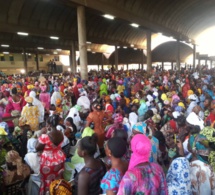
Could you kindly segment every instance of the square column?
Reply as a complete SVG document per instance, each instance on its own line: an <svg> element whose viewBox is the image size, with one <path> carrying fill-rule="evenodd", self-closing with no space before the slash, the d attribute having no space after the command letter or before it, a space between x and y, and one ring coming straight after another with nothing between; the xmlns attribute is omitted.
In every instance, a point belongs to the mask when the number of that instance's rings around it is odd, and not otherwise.
<svg viewBox="0 0 215 195"><path fill-rule="evenodd" d="M176 53L176 64L177 70L180 70L180 42L178 38L177 40Z"/></svg>
<svg viewBox="0 0 215 195"><path fill-rule="evenodd" d="M116 45L115 46L115 69L118 70L118 49Z"/></svg>
<svg viewBox="0 0 215 195"><path fill-rule="evenodd" d="M147 71L150 72L152 68L151 53L151 31L147 30L146 34L147 38Z"/></svg>
<svg viewBox="0 0 215 195"><path fill-rule="evenodd" d="M79 45L80 59L80 67L81 79L88 80L88 68L87 53L86 36L86 29L85 12L85 7L83 6L78 6L77 9L77 13L78 31L78 41Z"/></svg>
<svg viewBox="0 0 215 195"><path fill-rule="evenodd" d="M194 43L193 48L193 68L197 67L196 66L196 45Z"/></svg>
<svg viewBox="0 0 215 195"><path fill-rule="evenodd" d="M77 69L76 61L76 57L75 44L73 40L72 42L70 52L70 67L72 72L75 73L76 73Z"/></svg>

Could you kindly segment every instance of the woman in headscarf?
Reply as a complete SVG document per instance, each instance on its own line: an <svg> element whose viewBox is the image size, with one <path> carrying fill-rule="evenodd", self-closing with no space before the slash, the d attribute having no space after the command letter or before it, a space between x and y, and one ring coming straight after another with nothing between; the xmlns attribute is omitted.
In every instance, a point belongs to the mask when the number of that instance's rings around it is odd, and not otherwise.
<svg viewBox="0 0 215 195"><path fill-rule="evenodd" d="M196 160L196 159L201 161L206 164L209 164L209 160L208 157L210 153L210 152L209 148L205 147L205 144L203 143L207 142L207 140L205 136L201 134L200 135L201 128L200 130L200 126L196 125L192 125L191 127L190 125L190 135L188 143L188 148L191 153L192 153L192 160Z"/></svg>
<svg viewBox="0 0 215 195"><path fill-rule="evenodd" d="M108 93L107 89L108 91L108 87L106 83L107 83L107 81L104 77L104 79L102 79L102 84L100 86L100 93L99 91L100 95L101 98L103 94L107 95Z"/></svg>
<svg viewBox="0 0 215 195"><path fill-rule="evenodd" d="M150 140L144 135L139 134L134 136L131 141L131 147L132 153L130 161L128 170L123 177L119 187L118 195L144 194L168 195L167 189L167 186L164 173L162 169L158 164L154 163L150 163L149 161L151 146Z"/></svg>
<svg viewBox="0 0 215 195"><path fill-rule="evenodd" d="M4 175L5 173L3 180L4 180L4 184L7 186L14 183L18 181L21 181L28 177L30 174L30 168L26 165L22 163L22 159L19 155L15 150L12 150L8 152L5 157L6 161L7 168L8 169L4 170Z"/></svg>
<svg viewBox="0 0 215 195"><path fill-rule="evenodd" d="M11 91L11 97L9 97L7 106L6 105L6 109L8 107L11 107L11 111L14 110L16 110L20 112L22 111L22 109L26 103L24 100L24 98L22 96L18 95L18 92L16 88L12 88Z"/></svg>
<svg viewBox="0 0 215 195"><path fill-rule="evenodd" d="M22 111L21 116L19 120L20 126L22 126L26 124L30 126L31 130L34 131L39 130L39 112L38 107L33 105L33 99L32 97L29 97L25 98L25 100L27 103L26 107L25 105Z"/></svg>
<svg viewBox="0 0 215 195"><path fill-rule="evenodd" d="M45 112L44 107L41 101L39 101L36 97L36 92L35 91L31 91L29 95L29 97L32 97L33 98L33 102L32 102L34 106L37 106L39 111L39 123L45 122L44 121L44 116Z"/></svg>
<svg viewBox="0 0 215 195"><path fill-rule="evenodd" d="M158 139L153 136L153 133L151 128L147 126L148 125L144 122L139 122L135 124L132 129L132 134L133 136L138 134L142 134L148 137L151 143L150 154L150 156L149 161L152 162L157 162L158 158L159 144L159 143Z"/></svg>
<svg viewBox="0 0 215 195"><path fill-rule="evenodd" d="M61 148L61 146L64 140L64 136L62 132L57 130L56 127L59 123L60 119L58 115L53 115L48 119L49 121L51 130L48 134L44 134L40 136L37 143L36 148L37 151L42 152L41 157L40 164L41 184L40 191L40 195L45 195L48 190L49 190L49 186L52 181L56 179L63 179L64 163L66 158L65 157L64 153Z"/></svg>
<svg viewBox="0 0 215 195"><path fill-rule="evenodd" d="M47 111L49 111L50 103L50 93L47 92L47 85L45 83L41 83L40 87L41 91L40 96L39 94L39 99L42 103L44 107Z"/></svg>
<svg viewBox="0 0 215 195"><path fill-rule="evenodd" d="M215 119L215 101L214 99L211 103L210 108L210 113L206 119L205 119L207 126L212 125L214 123Z"/></svg>
<svg viewBox="0 0 215 195"><path fill-rule="evenodd" d="M184 151L182 142L179 140L177 140L177 146L175 149L168 152L169 155L168 155L170 159L173 159L167 173L166 178L168 189L168 193L171 195L177 194L181 195L184 194L188 195L192 195L191 186L190 169L189 162L184 156Z"/></svg>
<svg viewBox="0 0 215 195"><path fill-rule="evenodd" d="M189 139L188 146L189 151L192 153L192 159L190 165L191 180L192 186L192 193L195 194L215 194L215 178L213 170L208 161L209 152L210 152L208 148L204 146L206 141L207 141L205 136L200 134L199 135L200 130L199 126L193 126L190 131L191 134Z"/></svg>
<svg viewBox="0 0 215 195"><path fill-rule="evenodd" d="M60 93L59 90L58 86L55 86L54 88L54 92L51 97L51 104L54 104L56 107L56 102L59 98L61 101L62 98Z"/></svg>
<svg viewBox="0 0 215 195"><path fill-rule="evenodd" d="M114 118L114 124L110 125L106 127L106 133L105 137L108 139L109 139L113 136L112 135L116 129L122 129L123 131L122 121L123 123L123 116L119 113L117 113Z"/></svg>
<svg viewBox="0 0 215 195"><path fill-rule="evenodd" d="M110 119L108 114L101 110L101 106L97 103L95 103L92 107L93 111L88 115L87 120L86 127L89 127L91 123L94 123L94 130L95 132L98 136L98 144L100 149L103 150L103 149L105 134L104 130L103 123L109 121Z"/></svg>
<svg viewBox="0 0 215 195"><path fill-rule="evenodd" d="M209 162L215 172L215 129L211 127L205 127L200 133L200 134L205 136L207 140L208 141L202 144L206 144L205 146L209 147L207 148L211 148L211 149L210 153L208 157Z"/></svg>

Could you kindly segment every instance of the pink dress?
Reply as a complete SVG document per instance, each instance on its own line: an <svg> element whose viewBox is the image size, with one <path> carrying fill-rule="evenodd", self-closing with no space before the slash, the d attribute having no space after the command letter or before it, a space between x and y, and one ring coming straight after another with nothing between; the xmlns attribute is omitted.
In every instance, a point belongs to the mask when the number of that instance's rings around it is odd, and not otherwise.
<svg viewBox="0 0 215 195"><path fill-rule="evenodd" d="M9 97L8 102L9 100L9 104L11 104L13 108L12 109L12 110L16 110L21 112L23 107L25 106L25 102L23 98L24 97L20 97L20 101L18 102L13 102L15 101L11 98L13 97Z"/></svg>
<svg viewBox="0 0 215 195"><path fill-rule="evenodd" d="M45 109L49 110L50 104L50 94L48 93L40 93L39 98L39 99L42 103L45 108Z"/></svg>

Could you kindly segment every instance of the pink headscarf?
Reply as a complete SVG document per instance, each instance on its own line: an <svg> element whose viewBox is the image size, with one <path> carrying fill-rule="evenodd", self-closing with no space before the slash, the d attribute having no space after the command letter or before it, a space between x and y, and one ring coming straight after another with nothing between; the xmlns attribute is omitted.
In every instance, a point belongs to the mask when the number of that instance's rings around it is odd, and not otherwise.
<svg viewBox="0 0 215 195"><path fill-rule="evenodd" d="M146 136L142 134L138 134L134 136L131 141L131 149L133 153L132 153L130 161L128 170L132 169L133 168L137 165L141 163L148 162L149 162L149 160L151 149L151 144L150 139Z"/></svg>
<svg viewBox="0 0 215 195"><path fill-rule="evenodd" d="M41 88L42 92L45 92L47 88L47 86L45 85L40 85L40 90Z"/></svg>

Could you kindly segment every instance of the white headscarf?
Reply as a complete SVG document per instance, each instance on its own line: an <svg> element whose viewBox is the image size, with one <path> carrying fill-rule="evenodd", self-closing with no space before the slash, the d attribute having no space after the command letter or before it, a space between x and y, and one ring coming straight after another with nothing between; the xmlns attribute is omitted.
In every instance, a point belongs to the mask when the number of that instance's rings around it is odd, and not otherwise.
<svg viewBox="0 0 215 195"><path fill-rule="evenodd" d="M204 129L204 121L197 115L195 114L197 113L191 112L186 119L187 122L192 125L198 125L202 131L203 127Z"/></svg>
<svg viewBox="0 0 215 195"><path fill-rule="evenodd" d="M36 97L36 92L35 91L31 91L29 95L29 96L33 98L33 105L38 107L39 113L39 123L42 123L44 120L44 116L45 112L43 104L42 105L41 101L39 101Z"/></svg>

